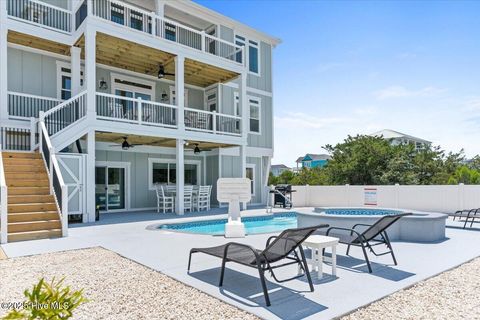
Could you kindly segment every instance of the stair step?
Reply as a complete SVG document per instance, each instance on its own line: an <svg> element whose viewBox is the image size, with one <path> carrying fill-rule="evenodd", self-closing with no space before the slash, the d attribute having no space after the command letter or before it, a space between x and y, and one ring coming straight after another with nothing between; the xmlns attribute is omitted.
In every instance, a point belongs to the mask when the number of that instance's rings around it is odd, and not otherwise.
<svg viewBox="0 0 480 320"><path fill-rule="evenodd" d="M42 172L6 172L5 175L6 180L8 181L12 179L28 179L32 180L43 179L47 179L48 181L48 176L46 172L44 171Z"/></svg>
<svg viewBox="0 0 480 320"><path fill-rule="evenodd" d="M15 204L8 204L8 212L11 213L30 212L49 211L53 211L57 210L56 204L52 202L53 203L37 203Z"/></svg>
<svg viewBox="0 0 480 320"><path fill-rule="evenodd" d="M46 170L45 166L43 164L39 165L8 165L4 164L4 169L5 173L25 172L37 172L35 173L45 172Z"/></svg>
<svg viewBox="0 0 480 320"><path fill-rule="evenodd" d="M53 229L49 230L44 230L34 231L24 232L8 233L8 241L10 242L21 241L31 240L42 239L60 237L62 236L62 232L61 229Z"/></svg>
<svg viewBox="0 0 480 320"><path fill-rule="evenodd" d="M17 165L27 165L40 166L44 166L43 161L42 159L36 159L38 158L33 159L29 158L3 158L4 166Z"/></svg>
<svg viewBox="0 0 480 320"><path fill-rule="evenodd" d="M9 188L8 189L8 194L9 196L16 195L49 195L50 193L50 188L48 187L11 187Z"/></svg>
<svg viewBox="0 0 480 320"><path fill-rule="evenodd" d="M9 195L8 198L8 204L14 204L33 203L50 202L54 202L55 200L53 196L51 195Z"/></svg>
<svg viewBox="0 0 480 320"><path fill-rule="evenodd" d="M10 187L48 187L49 185L49 180L47 179L30 180L16 179L9 179L7 182L7 186Z"/></svg>
<svg viewBox="0 0 480 320"><path fill-rule="evenodd" d="M16 222L8 223L8 233L24 232L35 231L49 230L56 229L61 229L61 225L60 220L48 220L34 221L20 222Z"/></svg>
<svg viewBox="0 0 480 320"><path fill-rule="evenodd" d="M3 158L3 159L14 158L19 159L17 158L30 159L41 159L41 154L37 152L2 152Z"/></svg>
<svg viewBox="0 0 480 320"><path fill-rule="evenodd" d="M23 222L43 221L48 220L59 220L59 216L57 212L58 211L45 211L41 212L37 212L15 213L8 213L8 217L7 219L8 223Z"/></svg>

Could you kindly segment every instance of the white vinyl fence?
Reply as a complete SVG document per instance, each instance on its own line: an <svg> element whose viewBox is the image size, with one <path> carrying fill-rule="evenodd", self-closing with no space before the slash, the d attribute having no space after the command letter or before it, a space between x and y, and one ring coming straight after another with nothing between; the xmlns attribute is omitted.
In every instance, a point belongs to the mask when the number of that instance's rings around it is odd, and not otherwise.
<svg viewBox="0 0 480 320"><path fill-rule="evenodd" d="M293 202L295 207L349 206L350 207L374 207L401 208L415 210L440 212L447 213L462 209L480 208L480 185L468 185L461 184L457 185L395 185L361 186L346 185L342 186L293 186L292 189L297 191L293 195Z"/></svg>

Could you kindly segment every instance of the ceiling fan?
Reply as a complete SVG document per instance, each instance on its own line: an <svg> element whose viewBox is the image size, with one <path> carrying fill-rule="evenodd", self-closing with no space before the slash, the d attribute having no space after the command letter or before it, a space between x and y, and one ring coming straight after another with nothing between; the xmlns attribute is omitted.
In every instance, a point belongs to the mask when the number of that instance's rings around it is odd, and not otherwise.
<svg viewBox="0 0 480 320"><path fill-rule="evenodd" d="M200 149L197 143L195 143L194 154L198 155L199 154L203 151L211 151L211 149Z"/></svg>
<svg viewBox="0 0 480 320"><path fill-rule="evenodd" d="M119 145L120 144L110 145L115 147L122 146L120 147L124 150L127 150L134 147L134 146L138 146L142 144L131 144L127 141L128 137L124 136L126 137L123 137L124 141Z"/></svg>
<svg viewBox="0 0 480 320"><path fill-rule="evenodd" d="M173 73L166 73L163 65L161 64L160 63L159 68L158 75L157 75L159 79L161 79L165 77L166 76L175 76L175 74Z"/></svg>

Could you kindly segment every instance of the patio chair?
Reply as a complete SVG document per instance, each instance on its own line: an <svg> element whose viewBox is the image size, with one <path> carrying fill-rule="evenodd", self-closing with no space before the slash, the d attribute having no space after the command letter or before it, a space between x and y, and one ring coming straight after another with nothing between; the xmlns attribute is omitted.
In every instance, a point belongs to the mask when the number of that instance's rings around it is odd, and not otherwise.
<svg viewBox="0 0 480 320"><path fill-rule="evenodd" d="M172 196L167 196L165 193L164 186L162 185L158 185L156 186L157 206L157 212L160 212L160 208L161 208L163 209L163 213L166 213L167 210L171 210L173 213L175 198Z"/></svg>
<svg viewBox="0 0 480 320"><path fill-rule="evenodd" d="M470 223L470 227L472 227L474 222L475 222L475 219L480 219L480 208L473 208L475 209L463 210L459 210L454 213L449 214L449 216L452 216L454 221L456 217L457 218L462 219L460 218L465 218L465 222L463 228L464 229L465 229L469 221L469 219L471 219Z"/></svg>
<svg viewBox="0 0 480 320"><path fill-rule="evenodd" d="M366 249L368 248L375 256L380 256L388 254L391 254L395 265L397 265L397 263L386 229L401 218L405 216L411 215L411 213L402 213L398 214L386 215L381 218L372 225L359 223L354 225L352 228L330 227L325 233L321 232L318 233L339 238L339 242L347 245L347 249L346 254L348 255L351 246L361 247L368 267L369 273L373 273ZM373 246L386 245L388 251L380 253L374 252ZM359 227L367 227L361 232L357 228ZM333 231L342 231L340 232L331 232Z"/></svg>
<svg viewBox="0 0 480 320"><path fill-rule="evenodd" d="M285 230L279 235L268 238L265 249L259 250L245 244L232 242L220 246L205 248L192 248L190 252L188 266L188 272L190 272L192 254L199 252L214 256L222 259L222 263L219 286L222 287L225 271L225 266L227 262L234 262L246 266L258 269L261 284L267 306L271 306L265 279L264 272L269 271L274 279L278 283L296 279L306 274L312 293L314 289L301 243L319 228L327 228L328 224L324 224L315 226ZM274 273L274 269L290 265L297 264L300 269L304 272L291 278L279 280ZM271 265L285 259L292 261L276 265Z"/></svg>
<svg viewBox="0 0 480 320"><path fill-rule="evenodd" d="M184 210L189 210L189 212L192 212L193 208L193 186L184 186Z"/></svg>
<svg viewBox="0 0 480 320"><path fill-rule="evenodd" d="M206 210L210 210L210 202L211 190L211 186L200 186L198 191L198 195L196 199L196 207L198 211Z"/></svg>

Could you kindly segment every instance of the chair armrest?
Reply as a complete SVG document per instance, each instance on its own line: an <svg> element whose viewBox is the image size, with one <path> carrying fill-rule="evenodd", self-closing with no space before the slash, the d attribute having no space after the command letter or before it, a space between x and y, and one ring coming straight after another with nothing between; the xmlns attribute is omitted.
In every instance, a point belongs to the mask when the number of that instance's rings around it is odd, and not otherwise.
<svg viewBox="0 0 480 320"><path fill-rule="evenodd" d="M266 242L266 246L264 247L268 247L270 244L271 240L276 239L274 238L278 238L279 237L275 235L270 237L269 237Z"/></svg>
<svg viewBox="0 0 480 320"><path fill-rule="evenodd" d="M373 225L369 224L357 223L359 224L356 224L351 228L354 229L358 226L363 226L370 227Z"/></svg>

